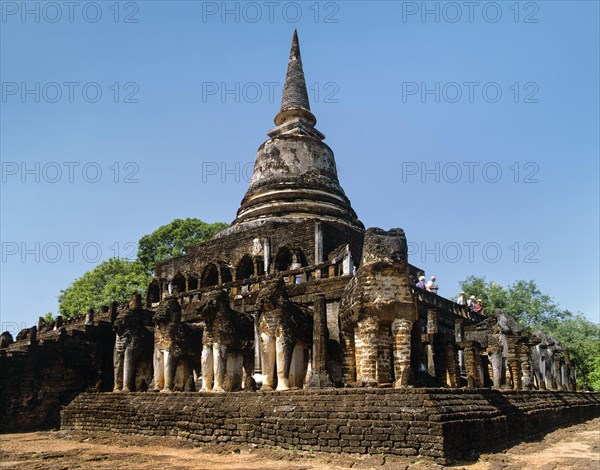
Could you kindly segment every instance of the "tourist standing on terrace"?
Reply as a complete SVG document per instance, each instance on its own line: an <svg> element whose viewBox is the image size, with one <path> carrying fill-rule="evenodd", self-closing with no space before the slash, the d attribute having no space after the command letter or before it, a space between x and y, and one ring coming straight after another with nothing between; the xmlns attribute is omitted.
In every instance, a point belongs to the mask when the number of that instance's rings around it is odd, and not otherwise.
<svg viewBox="0 0 600 470"><path fill-rule="evenodd" d="M426 280L425 276L421 276L419 277L419 281L416 285L416 287L420 288L424 290L426 290L426 285L425 278Z"/></svg>
<svg viewBox="0 0 600 470"><path fill-rule="evenodd" d="M468 301L468 305L467 303L468 309L472 312L474 312L474 309L476 301L475 302L476 297L473 295L471 295Z"/></svg>
<svg viewBox="0 0 600 470"><path fill-rule="evenodd" d="M426 287L427 290L432 293L437 294L439 287L435 282L436 280L435 276L432 276L429 282L427 282Z"/></svg>

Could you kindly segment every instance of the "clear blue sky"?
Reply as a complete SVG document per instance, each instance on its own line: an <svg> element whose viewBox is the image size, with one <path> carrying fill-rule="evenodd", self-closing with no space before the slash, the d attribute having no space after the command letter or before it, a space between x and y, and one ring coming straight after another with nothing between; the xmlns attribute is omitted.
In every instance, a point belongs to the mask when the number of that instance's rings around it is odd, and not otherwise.
<svg viewBox="0 0 600 470"><path fill-rule="evenodd" d="M23 2L2 2L1 35L1 245L1 330L33 324L44 312L57 312L57 293L96 264L116 253L133 255L132 242L175 218L195 217L208 221L231 222L248 185L245 174L277 113L293 29L298 27L305 71L319 128L336 154L341 183L365 226L403 227L411 244L411 261L437 276L442 296L455 297L462 278L473 273L507 285L519 279L533 279L562 306L598 322L599 302L599 2L554 1L482 3L472 11L463 3L428 3L424 17L421 2L325 2L227 3L231 12L222 17L222 2L166 1L121 2L116 9L113 1L70 7L62 3L27 2L30 12L22 12Z"/></svg>

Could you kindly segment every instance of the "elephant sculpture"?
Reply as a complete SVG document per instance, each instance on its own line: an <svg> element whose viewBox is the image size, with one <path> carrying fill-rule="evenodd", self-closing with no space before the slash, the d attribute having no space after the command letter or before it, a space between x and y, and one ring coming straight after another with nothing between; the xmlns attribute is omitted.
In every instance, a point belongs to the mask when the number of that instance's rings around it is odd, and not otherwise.
<svg viewBox="0 0 600 470"><path fill-rule="evenodd" d="M258 324L260 343L263 361L263 367L264 381L261 390L273 390L275 371L277 376L276 390L288 390L290 386L290 375L293 379L292 386L299 388L303 386L308 366L308 352L312 346L313 319L311 310L289 300L285 284L282 278L264 284L259 292L255 304L255 308L258 314ZM295 366L291 375L292 364Z"/></svg>
<svg viewBox="0 0 600 470"><path fill-rule="evenodd" d="M201 357L202 385L201 391L224 392L241 390L243 385L243 391L254 391L256 385L253 377L254 367L254 321L251 315L239 313L230 308L229 296L227 292L222 290L218 290L204 294L201 300L191 302L186 309L186 313L198 315L205 325L202 337L202 353Z"/></svg>
<svg viewBox="0 0 600 470"><path fill-rule="evenodd" d="M160 303L154 316L155 329L154 338L154 353L153 357L154 377L152 384L153 390L165 392L189 390L193 390L195 380L200 374L200 370L202 343L202 333L199 327L181 321L181 306L175 298L168 298Z"/></svg>
<svg viewBox="0 0 600 470"><path fill-rule="evenodd" d="M557 348L556 344L553 338L540 331L536 331L535 336L538 338L539 342L531 347L532 366L533 372L537 386L540 390L553 389L553 384L552 371L554 364L553 359L554 353Z"/></svg>
<svg viewBox="0 0 600 470"><path fill-rule="evenodd" d="M365 234L361 262L355 276L346 287L340 302L340 327L343 350L343 365L344 381L347 385L376 386L391 383L397 388L411 385L414 377L411 367L411 337L413 325L418 316L417 307L411 293L408 258L408 249L404 231L398 228L387 231L377 228L369 228Z"/></svg>
<svg viewBox="0 0 600 470"><path fill-rule="evenodd" d="M153 336L151 328L152 318L152 312L142 308L140 294L133 294L131 300L127 306L117 314L113 324L113 329L116 334L113 357L114 373L114 392L145 391L152 377L152 365L151 361L153 344Z"/></svg>
<svg viewBox="0 0 600 470"><path fill-rule="evenodd" d="M504 388L519 390L527 390L535 387L536 367L536 354L539 350L536 346L539 342L539 337L528 332L519 323L516 319L497 308L493 313L489 314L483 321L465 328L464 341L460 343L469 359L467 361L467 374L470 387L481 387L490 385L498 389Z"/></svg>

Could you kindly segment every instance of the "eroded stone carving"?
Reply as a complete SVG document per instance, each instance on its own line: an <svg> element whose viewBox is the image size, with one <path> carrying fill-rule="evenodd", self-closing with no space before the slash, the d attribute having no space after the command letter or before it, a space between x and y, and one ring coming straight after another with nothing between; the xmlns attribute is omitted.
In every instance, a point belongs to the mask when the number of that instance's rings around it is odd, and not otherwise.
<svg viewBox="0 0 600 470"><path fill-rule="evenodd" d="M202 348L201 328L181 321L181 306L175 298L168 298L160 303L154 316L155 329L154 334L154 351L153 358L154 376L151 387L156 391L168 392L178 390L194 389L195 378L200 375L201 352Z"/></svg>
<svg viewBox="0 0 600 470"><path fill-rule="evenodd" d="M312 346L313 323L310 309L289 300L284 280L280 278L263 285L256 299L255 308L258 314L258 325L263 364L263 374L265 378L261 390L273 390L275 386L275 370L277 381L276 390L286 390L292 387L297 388L303 388L308 366L309 350Z"/></svg>
<svg viewBox="0 0 600 470"><path fill-rule="evenodd" d="M204 295L201 300L192 302L188 307L189 311L198 314L204 323L204 331L202 337L202 391L209 391L220 392L241 390L243 381L243 389L250 392L256 388L253 376L254 358L254 324L252 316L238 313L231 309L227 291L217 290Z"/></svg>
<svg viewBox="0 0 600 470"><path fill-rule="evenodd" d="M392 382L392 373L394 376L394 387L403 387L411 384L413 376L411 368L411 334L413 322L417 319L417 309L410 288L406 238L403 230L398 228L387 231L377 228L371 228L366 231L360 266L355 276L346 288L340 304L340 315L342 339L344 350L344 376L347 384L357 384L365 386L376 386Z"/></svg>
<svg viewBox="0 0 600 470"><path fill-rule="evenodd" d="M153 334L151 328L152 312L142 308L140 294L133 294L128 305L118 313L113 324L113 329L116 334L113 357L114 373L114 386L113 391L117 392L144 391L152 379L152 364Z"/></svg>

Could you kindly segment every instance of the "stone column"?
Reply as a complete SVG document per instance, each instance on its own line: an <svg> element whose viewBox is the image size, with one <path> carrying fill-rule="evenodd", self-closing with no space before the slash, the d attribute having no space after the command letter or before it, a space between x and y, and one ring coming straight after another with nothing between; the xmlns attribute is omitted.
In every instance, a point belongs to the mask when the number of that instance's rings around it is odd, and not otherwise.
<svg viewBox="0 0 600 470"><path fill-rule="evenodd" d="M394 384L394 388L402 388L411 385L413 380L413 376L411 368L411 335L413 322L405 319L396 319L392 325L392 333L394 337L394 368L396 380Z"/></svg>
<svg viewBox="0 0 600 470"><path fill-rule="evenodd" d="M37 328L38 327L34 326L30 328L28 338L28 345L31 346L35 346L37 343Z"/></svg>
<svg viewBox="0 0 600 470"><path fill-rule="evenodd" d="M377 374L377 380L378 384L391 384L391 369L393 362L391 355L392 349L390 330L390 324L380 324L378 335L378 351Z"/></svg>
<svg viewBox="0 0 600 470"><path fill-rule="evenodd" d="M435 357L434 347L431 341L425 344L425 349L427 357L427 371L430 376L435 379L436 378Z"/></svg>
<svg viewBox="0 0 600 470"><path fill-rule="evenodd" d="M481 368L481 363L478 351L476 346L473 342L469 342L464 349L465 366L467 375L467 386L470 388L478 388L483 386L482 379L480 372Z"/></svg>
<svg viewBox="0 0 600 470"><path fill-rule="evenodd" d="M459 349L458 352L458 363L459 369L461 373L464 371L465 371L464 352L462 349Z"/></svg>
<svg viewBox="0 0 600 470"><path fill-rule="evenodd" d="M313 327L313 344L311 370L312 374L310 379L307 384L307 388L320 388L333 386L327 372L327 342L328 338L327 319L326 303L324 295L315 295L314 300Z"/></svg>
<svg viewBox="0 0 600 470"><path fill-rule="evenodd" d="M510 371L513 382L512 387L514 390L518 390L522 388L522 384L521 363L518 353L516 341L514 337L507 338L508 349L507 362L507 366Z"/></svg>
<svg viewBox="0 0 600 470"><path fill-rule="evenodd" d="M368 317L357 323L357 336L355 346L357 350L357 382L365 386L377 386L377 370L378 348L378 337L379 325L377 319L372 317Z"/></svg>
<svg viewBox="0 0 600 470"><path fill-rule="evenodd" d="M457 357L457 353L455 344L448 342L446 346L446 358L447 374L446 381L448 386L454 388L458 387L459 383L460 373L458 365Z"/></svg>
<svg viewBox="0 0 600 470"><path fill-rule="evenodd" d="M110 320L113 324L118 314L118 304L116 301L112 301L109 307Z"/></svg>
<svg viewBox="0 0 600 470"><path fill-rule="evenodd" d="M254 373L262 374L262 367L261 352L262 350L260 346L260 336L258 328L258 314L253 314L254 340Z"/></svg>
<svg viewBox="0 0 600 470"><path fill-rule="evenodd" d="M436 310L434 309L431 309L427 310L427 334L433 334L438 333L438 314Z"/></svg>
<svg viewBox="0 0 600 470"><path fill-rule="evenodd" d="M352 260L351 253L349 249L349 246L347 244L346 248L345 253L342 264L342 274L344 275L348 275L353 273L354 268L354 264Z"/></svg>
<svg viewBox="0 0 600 470"><path fill-rule="evenodd" d="M356 383L356 378L357 374L356 367L356 358L355 341L354 330L349 326L347 326L340 331L340 337L342 349L342 367L343 381L346 386L349 386Z"/></svg>
<svg viewBox="0 0 600 470"><path fill-rule="evenodd" d="M436 365L435 343L436 339L436 335L438 332L438 315L436 309L427 309L427 318L426 331L430 339L429 343L425 346L427 357L427 366L428 373L432 378L437 379L438 375Z"/></svg>
<svg viewBox="0 0 600 470"><path fill-rule="evenodd" d="M322 224L319 222L315 222L315 238L314 243L315 247L315 263L313 264L318 264L323 263L324 259L323 244L323 237Z"/></svg>
<svg viewBox="0 0 600 470"><path fill-rule="evenodd" d="M455 322L455 342L458 343L462 341L463 341L464 331L464 327L463 320L461 319L456 319Z"/></svg>
<svg viewBox="0 0 600 470"><path fill-rule="evenodd" d="M263 242L263 252L264 272L265 274L269 274L270 252L270 240L269 238L265 238Z"/></svg>

